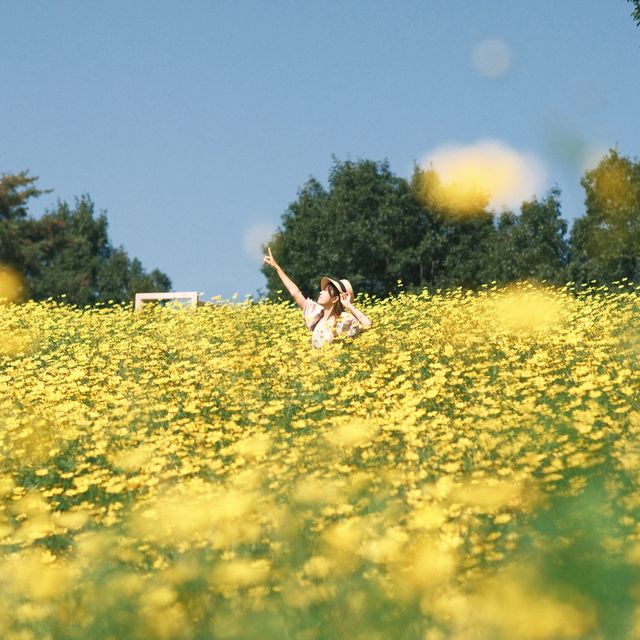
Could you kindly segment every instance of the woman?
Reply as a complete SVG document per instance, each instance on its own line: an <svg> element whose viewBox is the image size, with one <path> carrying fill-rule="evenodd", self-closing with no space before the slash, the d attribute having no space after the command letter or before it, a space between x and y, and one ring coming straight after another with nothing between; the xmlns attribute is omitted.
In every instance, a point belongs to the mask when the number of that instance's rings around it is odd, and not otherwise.
<svg viewBox="0 0 640 640"><path fill-rule="evenodd" d="M368 317L353 306L354 293L349 281L344 279L337 281L326 276L321 279L320 286L320 291L317 302L303 296L296 284L289 278L275 260L269 246L268 255L264 257L264 263L273 267L276 271L282 282L302 311L306 326L312 333L311 344L316 348L332 343L336 335L347 337L353 337L364 329L368 329L372 323Z"/></svg>

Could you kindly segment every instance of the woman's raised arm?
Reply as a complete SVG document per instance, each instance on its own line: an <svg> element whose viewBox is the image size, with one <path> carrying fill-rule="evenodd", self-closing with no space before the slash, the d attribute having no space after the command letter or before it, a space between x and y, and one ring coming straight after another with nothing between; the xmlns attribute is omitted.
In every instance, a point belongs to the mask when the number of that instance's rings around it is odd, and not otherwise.
<svg viewBox="0 0 640 640"><path fill-rule="evenodd" d="M276 271L282 282L299 307L303 310L306 300L297 285L291 280L277 263L273 257L270 247L268 247L268 255L264 256L263 262L273 267Z"/></svg>
<svg viewBox="0 0 640 640"><path fill-rule="evenodd" d="M351 302L350 298L350 294L347 292L343 292L340 297L343 307L353 315L363 328L363 329L367 329L371 327L372 321L362 312L356 309Z"/></svg>

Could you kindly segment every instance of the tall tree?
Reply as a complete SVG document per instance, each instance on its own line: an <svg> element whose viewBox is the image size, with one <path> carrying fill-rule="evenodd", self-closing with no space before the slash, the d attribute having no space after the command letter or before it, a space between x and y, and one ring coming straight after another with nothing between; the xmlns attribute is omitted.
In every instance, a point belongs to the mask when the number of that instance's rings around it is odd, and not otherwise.
<svg viewBox="0 0 640 640"><path fill-rule="evenodd" d="M111 250L107 232L107 219L103 212L94 218L94 204L87 195L76 200L75 207L71 208L66 202L59 202L55 210L45 213L39 220L30 220L28 226L29 232L27 236L30 241L25 268L25 275L31 287L32 296L36 299L65 294L70 302L82 305L91 304L102 298L97 286L97 276L102 264L108 257Z"/></svg>
<svg viewBox="0 0 640 640"><path fill-rule="evenodd" d="M508 282L520 279L533 278L537 280L545 280L551 283L560 284L568 279L566 271L569 247L566 237L567 223L561 218L560 191L556 187L549 192L544 200L535 199L522 203L519 216L507 211L500 215L497 225L495 243L492 260L495 268L495 279L501 282Z"/></svg>
<svg viewBox="0 0 640 640"><path fill-rule="evenodd" d="M323 274L348 278L356 289L382 296L397 288L397 279L410 280L417 278L415 257L412 253L424 231L424 214L407 181L393 175L387 162L378 162L366 160L340 162L335 159L329 177L329 189L325 190L316 179L309 180L282 217L281 227L270 240L273 253L304 293L310 295L317 290L319 278ZM268 269L263 268L271 295L280 288L280 283Z"/></svg>
<svg viewBox="0 0 640 640"><path fill-rule="evenodd" d="M415 278L415 266L411 255L425 229L425 216L407 181L394 175L387 162L362 161L335 163L329 177L330 188L328 207L329 222L333 221L338 235L336 244L342 248L338 251L327 243L321 248L320 257L334 264L337 272L350 274L354 286L381 297L397 289L398 279L410 284Z"/></svg>
<svg viewBox="0 0 640 640"><path fill-rule="evenodd" d="M480 192L465 191L463 198L451 197L450 187L444 188L438 174L432 169L424 170L415 166L411 182L412 189L423 210L424 220L424 232L420 237L418 253L421 273L420 287L445 288L456 286L474 288L491 278L490 251L495 233L492 214L487 210L488 196Z"/></svg>
<svg viewBox="0 0 640 640"><path fill-rule="evenodd" d="M22 224L28 215L28 201L32 198L37 197L50 191L37 189L34 183L39 179L35 176L29 176L27 170L17 174L0 174L0 264L6 264L11 266L18 267L24 262L23 252L24 248L21 237L22 229Z"/></svg>
<svg viewBox="0 0 640 640"><path fill-rule="evenodd" d="M504 211L495 224L494 215L488 208L488 195L471 189L452 195L434 170L415 167L410 182L393 175L387 162L362 161L333 162L326 190L315 178L308 181L283 216L281 228L272 237L270 244L275 257L307 295L317 290L319 276L324 273L350 279L356 288L381 297L395 291L399 279L408 288L447 288L459 286L474 289L491 280L506 282L527 277L559 283L565 280L568 249L566 238L567 224L561 217L559 191L553 188L544 200L524 202L519 215ZM281 283L272 270L263 268L271 295L281 289Z"/></svg>
<svg viewBox="0 0 640 640"><path fill-rule="evenodd" d="M490 260L492 267L492 271L490 281L494 280L501 284L519 279L520 277L519 260L516 249L516 244L514 238L518 224L518 216L511 211L503 211L498 216L496 222L496 231L490 252Z"/></svg>
<svg viewBox="0 0 640 640"><path fill-rule="evenodd" d="M638 26L640 26L640 0L628 0L633 4L634 8L632 15L634 19Z"/></svg>
<svg viewBox="0 0 640 640"><path fill-rule="evenodd" d="M616 150L610 150L595 169L586 173L581 182L586 192L586 213L574 222L571 233L571 257L570 268L573 279L582 282L593 280L600 282L610 282L625 277L636 281L640 280L640 162L621 156Z"/></svg>
<svg viewBox="0 0 640 640"><path fill-rule="evenodd" d="M29 176L28 171L24 171L17 174L8 174L4 173L0 174L0 221L20 220L26 218L28 214L28 209L27 204L30 198L37 197L43 194L51 192L51 190L40 190L34 186L39 177L35 176Z"/></svg>
<svg viewBox="0 0 640 640"><path fill-rule="evenodd" d="M305 294L310 295L318 287L319 272L319 246L324 242L332 242L336 233L328 222L327 204L328 194L321 184L312 177L299 191L297 200L289 205L287 211L283 214L281 228L274 234L269 243L273 253ZM283 287L274 270L263 266L262 271L267 279L268 292L273 295Z"/></svg>
<svg viewBox="0 0 640 640"><path fill-rule="evenodd" d="M168 276L156 268L147 274L138 258L130 259L123 247L110 249L107 259L101 262L96 281L100 301L128 301L133 300L137 292L169 291L171 287L171 281Z"/></svg>
<svg viewBox="0 0 640 640"><path fill-rule="evenodd" d="M8 264L23 275L30 298L39 299L65 294L69 302L81 305L110 300L120 302L131 300L136 291L144 290L148 291L167 290L171 285L169 278L157 269L148 274L137 259L130 259L122 247L116 249L112 246L107 233L108 222L104 211L96 215L94 205L88 195L77 199L73 208L64 202L58 202L55 208L36 219L28 213L28 200L45 192L34 187L36 179L25 172L16 175L4 174L0 182L0 264Z"/></svg>

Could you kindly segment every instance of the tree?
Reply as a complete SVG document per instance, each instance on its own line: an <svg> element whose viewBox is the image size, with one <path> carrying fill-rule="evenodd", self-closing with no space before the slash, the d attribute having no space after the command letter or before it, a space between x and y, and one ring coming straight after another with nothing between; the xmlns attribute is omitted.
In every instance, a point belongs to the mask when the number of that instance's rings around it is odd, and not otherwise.
<svg viewBox="0 0 640 640"><path fill-rule="evenodd" d="M37 189L34 185L38 178L34 176L29 176L27 170L17 174L0 174L0 264L18 267L24 261L21 237L22 223L28 215L27 204L30 198L37 197L49 191Z"/></svg>
<svg viewBox="0 0 640 640"><path fill-rule="evenodd" d="M64 295L69 302L82 305L111 300L118 302L131 300L135 292L140 290L153 291L169 289L171 285L169 278L157 269L147 275L138 259L129 259L123 247L113 248L108 236L108 224L105 212L95 215L95 206L88 195L75 200L75 206L71 207L65 202L58 202L55 208L36 219L28 214L28 200L45 192L33 186L37 179L24 172L16 175L3 175L0 184L0 264L8 264L21 273L31 297L37 300Z"/></svg>
<svg viewBox="0 0 640 640"><path fill-rule="evenodd" d="M25 253L27 257L24 274L30 286L33 298L38 299L65 294L70 302L80 305L92 304L102 298L97 288L97 276L103 261L107 259L111 250L107 232L107 220L104 212L94 218L94 205L87 195L76 200L74 209L64 202L59 202L55 210L44 214L39 220L29 220L27 227L28 248Z"/></svg>
<svg viewBox="0 0 640 640"><path fill-rule="evenodd" d="M640 162L635 162L618 154L617 150L610 150L595 169L586 173L581 182L586 192L586 213L574 222L571 233L571 253L570 270L573 279L580 282L594 280L605 283L624 278L640 280Z"/></svg>
<svg viewBox="0 0 640 640"><path fill-rule="evenodd" d="M535 199L522 203L519 216L509 212L502 213L498 220L492 260L495 271L495 280L503 283L521 279L532 278L558 284L567 280L566 268L569 248L565 235L567 231L567 223L561 218L560 191L554 187L544 200Z"/></svg>
<svg viewBox="0 0 640 640"><path fill-rule="evenodd" d="M518 279L520 274L519 261L519 256L517 255L515 237L518 224L518 216L511 211L502 211L497 218L496 232L490 253L491 255L490 260L493 268L490 281L494 280L502 284L513 281Z"/></svg>
<svg viewBox="0 0 640 640"><path fill-rule="evenodd" d="M559 284L567 280L568 244L566 239L567 225L561 216L560 191L553 188L545 198L522 203L519 215L504 211L497 219L488 208L489 197L478 189L444 185L435 170L415 167L410 181L392 175L388 163L365 160L341 162L334 160L326 189L313 177L304 185L283 216L281 228L272 237L270 244L275 257L307 296L317 290L319 277L324 274L348 278L356 288L381 297L398 290L398 279L409 289L442 289L460 286L471 290L494 280L504 283L525 278L533 278ZM281 288L280 280L272 269L263 268L271 296Z"/></svg>
<svg viewBox="0 0 640 640"><path fill-rule="evenodd" d="M418 277L415 249L424 231L424 214L407 181L393 175L387 162L377 162L366 160L340 162L334 159L327 190L315 179L310 179L298 193L298 199L290 205L282 218L282 224L269 243L276 258L306 295L310 295L317 290L319 279L323 274L349 278L355 289L381 296L397 289L397 279L412 281ZM263 267L269 293L273 295L282 286L271 270Z"/></svg>
<svg viewBox="0 0 640 640"><path fill-rule="evenodd" d="M433 286L440 288L447 288L460 286L466 289L476 289L483 283L491 280L493 272L490 257L490 249L495 235L495 231L491 214L487 212L480 217L446 222L444 229L445 233L444 255L435 274Z"/></svg>
<svg viewBox="0 0 640 640"><path fill-rule="evenodd" d="M378 296L384 296L397 289L398 279L410 285L416 278L413 250L426 229L424 211L412 192L407 181L394 175L390 169L388 161L378 162L363 160L356 162L335 162L329 178L330 188L328 203L329 222L333 221L338 235L335 246L324 244L320 253L321 258L333 265L338 274L343 273L350 274L353 286Z"/></svg>
<svg viewBox="0 0 640 640"><path fill-rule="evenodd" d="M632 15L636 23L640 26L640 0L628 0L633 4L634 8Z"/></svg>
<svg viewBox="0 0 640 640"><path fill-rule="evenodd" d="M28 171L24 171L18 174L0 174L0 221L11 221L25 219L28 213L26 204L30 198L37 197L43 194L51 192L51 190L43 190L37 189L34 185L38 177L28 175Z"/></svg>
<svg viewBox="0 0 640 640"><path fill-rule="evenodd" d="M106 260L102 261L97 276L97 288L100 293L100 299L104 301L108 300L121 301L132 300L137 292L168 291L171 287L171 282L167 275L157 269L148 273L144 270L140 261L136 258L130 259L122 246L110 251Z"/></svg>
<svg viewBox="0 0 640 640"><path fill-rule="evenodd" d="M490 251L495 233L492 214L487 210L488 197L481 192L468 190L452 194L450 186L444 187L437 173L432 169L424 170L416 166L410 183L416 198L421 204L425 221L417 252L421 270L420 287L445 288L460 286L474 289L491 278Z"/></svg>
<svg viewBox="0 0 640 640"><path fill-rule="evenodd" d="M319 278L322 274L317 273L320 266L318 254L320 244L334 240L335 230L328 223L327 204L328 194L317 180L310 178L298 192L298 199L290 204L282 219L282 227L274 234L269 243L273 253L305 294L309 295L317 288ZM281 287L281 282L273 269L267 268L263 264L262 271L267 279L267 289L273 296Z"/></svg>

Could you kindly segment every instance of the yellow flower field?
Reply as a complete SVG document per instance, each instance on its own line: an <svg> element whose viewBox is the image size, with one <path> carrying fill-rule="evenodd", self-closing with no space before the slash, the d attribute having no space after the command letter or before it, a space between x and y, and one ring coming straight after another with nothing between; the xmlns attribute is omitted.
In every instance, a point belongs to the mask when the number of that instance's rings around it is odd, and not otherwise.
<svg viewBox="0 0 640 640"><path fill-rule="evenodd" d="M640 292L624 282L594 290L486 286L477 295L460 290L359 301L375 325L356 339L314 352L298 311L285 304L217 302L191 310L166 306L134 314L130 307L75 308L53 302L0 305L0 638L75 638L392 638L457 639L632 638L640 634L640 399Z"/></svg>

